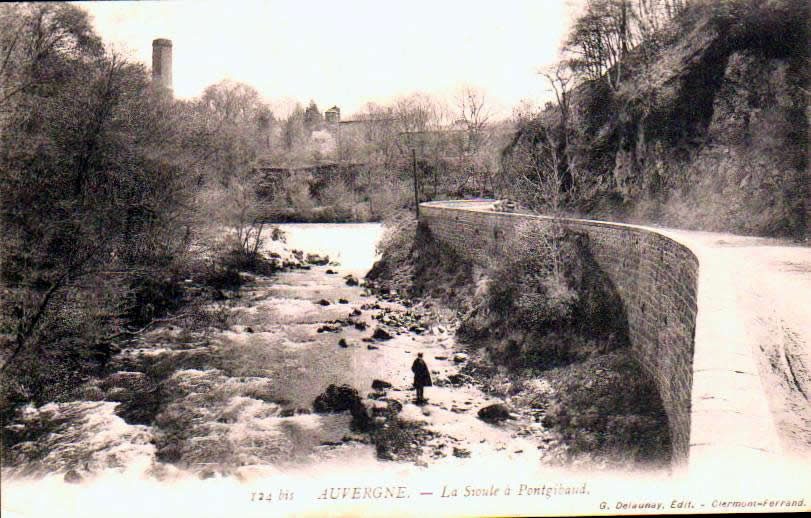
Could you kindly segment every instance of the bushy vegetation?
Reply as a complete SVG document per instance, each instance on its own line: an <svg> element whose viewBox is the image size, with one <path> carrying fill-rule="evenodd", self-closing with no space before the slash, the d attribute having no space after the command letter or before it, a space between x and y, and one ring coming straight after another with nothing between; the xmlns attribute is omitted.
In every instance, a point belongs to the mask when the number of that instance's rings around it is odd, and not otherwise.
<svg viewBox="0 0 811 518"><path fill-rule="evenodd" d="M567 230L552 222L541 220L523 221L504 241L498 259L493 260L485 281L486 286L461 324L460 333L464 336L487 344L497 361L513 365L549 367L582 359L627 344L627 329L621 303L613 285L590 256L587 236Z"/></svg>
<svg viewBox="0 0 811 518"><path fill-rule="evenodd" d="M384 292L395 290L408 297L430 299L436 300L447 306L463 311L463 308L473 296L475 285L472 264L435 239L426 225L420 224L409 213L399 213L386 222L385 233L378 245L378 252L382 256L365 277L374 287Z"/></svg>
<svg viewBox="0 0 811 518"><path fill-rule="evenodd" d="M577 263L577 253L583 250L571 241L562 228L553 224L526 222L521 224L517 231L509 236L504 244L509 259L496 261L493 267L493 279L488 288L488 306L501 318L508 318L529 329L540 330L547 326L563 326L571 322L579 295L567 282L567 277L572 278L572 269ZM575 245L564 248L564 244Z"/></svg>
<svg viewBox="0 0 811 518"><path fill-rule="evenodd" d="M642 370L638 362L625 350L594 357L565 369L552 369L541 374L541 378L549 382L555 395L549 402L545 413L544 424L560 431L569 447L561 460L571 461L596 460L608 463L610 467L621 468L666 465L670 460L671 451L668 421L654 383Z"/></svg>
<svg viewBox="0 0 811 518"><path fill-rule="evenodd" d="M471 262L436 240L426 226L405 217L389 222L378 248L381 258L367 275L371 285L384 291L395 290L410 297L432 299L457 311L462 317L458 333L463 338L489 349L495 361L513 366L549 367L583 359L627 344L627 325L619 297L610 281L591 258L586 236L574 233L546 220L527 221L505 237L499 253L493 256L487 268L475 268Z"/></svg>
<svg viewBox="0 0 811 518"><path fill-rule="evenodd" d="M263 215L266 220L276 222L363 222L384 220L394 213L414 206L413 184L411 180L386 171L375 170L370 165L344 166L314 167L312 171L304 170L273 173L276 177L269 180L270 173L266 174L260 192L273 193L271 202L262 201ZM373 186L369 186L370 176L375 182Z"/></svg>
<svg viewBox="0 0 811 518"><path fill-rule="evenodd" d="M227 271L258 263L262 241L268 235L258 215L253 170L257 147L262 143L263 113L255 90L226 82L209 88L199 100L179 101L151 83L147 69L106 48L91 27L85 12L71 4L8 4L0 7L0 48L4 57L0 77L0 223L4 240L0 253L0 373L3 379L0 408L4 412L19 402L45 402L58 397L105 363L115 349L115 342L188 303L187 283L217 277L216 270Z"/></svg>

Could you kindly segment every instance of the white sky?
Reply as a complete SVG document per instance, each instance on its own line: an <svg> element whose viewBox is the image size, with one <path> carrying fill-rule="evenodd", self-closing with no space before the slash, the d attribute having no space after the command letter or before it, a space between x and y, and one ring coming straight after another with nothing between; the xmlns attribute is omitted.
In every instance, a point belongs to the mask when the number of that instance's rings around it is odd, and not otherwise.
<svg viewBox="0 0 811 518"><path fill-rule="evenodd" d="M327 1L295 1L235 2L108 2L78 3L92 14L97 32L113 47L126 52L133 59L151 65L151 40L160 37L173 40L173 79L175 95L184 98L198 96L205 87L227 77L251 85L280 110L295 100L305 104L313 98L322 111L334 105L340 106L343 114L350 115L368 101L384 103L396 96L421 91L451 100L462 84L483 88L496 115L508 117L514 105L524 98L540 103L551 97L536 70L555 61L575 0L491 0L487 1L411 0L396 2L353 0Z"/></svg>

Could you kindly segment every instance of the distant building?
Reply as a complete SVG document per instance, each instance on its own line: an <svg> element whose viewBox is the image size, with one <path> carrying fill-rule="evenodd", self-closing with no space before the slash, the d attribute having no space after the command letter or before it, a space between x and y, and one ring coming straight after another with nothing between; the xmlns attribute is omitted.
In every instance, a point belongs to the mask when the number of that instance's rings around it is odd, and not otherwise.
<svg viewBox="0 0 811 518"><path fill-rule="evenodd" d="M325 118L328 123L336 123L340 122L341 117L340 112L340 108L334 105L333 107L325 111Z"/></svg>

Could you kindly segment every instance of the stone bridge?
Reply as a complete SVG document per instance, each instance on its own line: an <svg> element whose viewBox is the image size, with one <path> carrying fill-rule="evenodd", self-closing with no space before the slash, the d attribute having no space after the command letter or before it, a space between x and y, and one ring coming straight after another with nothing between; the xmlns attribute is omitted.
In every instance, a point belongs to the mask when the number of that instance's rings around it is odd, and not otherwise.
<svg viewBox="0 0 811 518"><path fill-rule="evenodd" d="M808 399L811 392L809 349L811 342L811 248L765 239L704 232L674 230L578 219L557 219L565 227L587 234L594 259L615 285L625 307L632 350L656 384L669 419L675 467L705 473L709 470L735 473L756 465L781 469L811 460L811 407ZM422 203L419 219L429 227L435 237L475 262L482 263L484 257L503 253L503 237L528 218L551 223L551 217L492 211L493 201L448 201Z"/></svg>

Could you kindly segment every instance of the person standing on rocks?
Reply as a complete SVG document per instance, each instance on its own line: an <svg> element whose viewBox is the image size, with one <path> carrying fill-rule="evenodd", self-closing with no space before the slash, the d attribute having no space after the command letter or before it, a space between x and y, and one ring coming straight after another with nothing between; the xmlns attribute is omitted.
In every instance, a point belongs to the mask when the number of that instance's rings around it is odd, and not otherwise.
<svg viewBox="0 0 811 518"><path fill-rule="evenodd" d="M417 404L424 404L426 401L424 397L424 386L432 386L432 383L429 370L423 358L423 353L419 353L413 363L411 369L414 374L414 381L413 383L416 389L416 400Z"/></svg>

